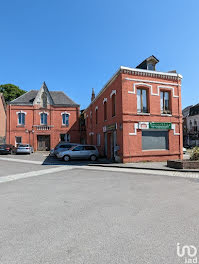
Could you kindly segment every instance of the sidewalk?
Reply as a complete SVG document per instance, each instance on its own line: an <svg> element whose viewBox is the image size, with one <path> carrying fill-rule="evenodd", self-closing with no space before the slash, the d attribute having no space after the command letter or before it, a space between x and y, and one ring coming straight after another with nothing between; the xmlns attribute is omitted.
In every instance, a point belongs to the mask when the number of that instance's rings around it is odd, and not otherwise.
<svg viewBox="0 0 199 264"><path fill-rule="evenodd" d="M99 160L97 164L89 164L89 166L93 166L108 167L122 168L133 169L144 169L149 170L166 171L191 172L198 172L199 174L199 169L176 169L167 167L167 162L150 162L126 163L107 163L107 161L101 160Z"/></svg>

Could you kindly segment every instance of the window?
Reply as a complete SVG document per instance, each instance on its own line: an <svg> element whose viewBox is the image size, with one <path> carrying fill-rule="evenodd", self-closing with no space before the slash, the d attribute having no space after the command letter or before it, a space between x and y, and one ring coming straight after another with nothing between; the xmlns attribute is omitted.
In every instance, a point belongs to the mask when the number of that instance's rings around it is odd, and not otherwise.
<svg viewBox="0 0 199 264"><path fill-rule="evenodd" d="M147 66L147 70L149 70L154 71L155 69L155 65L152 63L148 63Z"/></svg>
<svg viewBox="0 0 199 264"><path fill-rule="evenodd" d="M69 126L69 114L62 114L62 125Z"/></svg>
<svg viewBox="0 0 199 264"><path fill-rule="evenodd" d="M70 134L60 134L60 139L61 141L70 142Z"/></svg>
<svg viewBox="0 0 199 264"><path fill-rule="evenodd" d="M104 121L108 120L107 119L107 102L105 100L104 105Z"/></svg>
<svg viewBox="0 0 199 264"><path fill-rule="evenodd" d="M115 115L116 109L116 97L114 93L112 96L112 117L116 116Z"/></svg>
<svg viewBox="0 0 199 264"><path fill-rule="evenodd" d="M20 145L22 141L22 137L16 136L18 137L15 137L16 147L19 143Z"/></svg>
<svg viewBox="0 0 199 264"><path fill-rule="evenodd" d="M72 149L74 150L71 151L83 151L84 149L84 147L82 146L78 146Z"/></svg>
<svg viewBox="0 0 199 264"><path fill-rule="evenodd" d="M192 129L192 121L190 119L190 129Z"/></svg>
<svg viewBox="0 0 199 264"><path fill-rule="evenodd" d="M21 125L25 125L25 113L18 113L18 124Z"/></svg>
<svg viewBox="0 0 199 264"><path fill-rule="evenodd" d="M43 125L47 125L47 113L41 113L41 124Z"/></svg>
<svg viewBox="0 0 199 264"><path fill-rule="evenodd" d="M168 150L168 131L142 131L142 150L151 150L155 149L160 150Z"/></svg>
<svg viewBox="0 0 199 264"><path fill-rule="evenodd" d="M96 119L95 117L96 121L96 124L98 124L98 108L96 108L95 113L96 117L95 115Z"/></svg>
<svg viewBox="0 0 199 264"><path fill-rule="evenodd" d="M194 131L197 132L197 122L198 121L194 120Z"/></svg>
<svg viewBox="0 0 199 264"><path fill-rule="evenodd" d="M169 97L170 99L169 92L163 91L162 90L160 94L161 96L161 113L168 114L170 114L171 113L170 108L170 102Z"/></svg>
<svg viewBox="0 0 199 264"><path fill-rule="evenodd" d="M147 90L143 89L137 89L137 112L140 113L146 113L148 112L147 103Z"/></svg>
<svg viewBox="0 0 199 264"><path fill-rule="evenodd" d="M100 134L98 132L96 135L96 142L97 146L100 146Z"/></svg>
<svg viewBox="0 0 199 264"><path fill-rule="evenodd" d="M87 150L96 150L94 146L84 146L84 149Z"/></svg>

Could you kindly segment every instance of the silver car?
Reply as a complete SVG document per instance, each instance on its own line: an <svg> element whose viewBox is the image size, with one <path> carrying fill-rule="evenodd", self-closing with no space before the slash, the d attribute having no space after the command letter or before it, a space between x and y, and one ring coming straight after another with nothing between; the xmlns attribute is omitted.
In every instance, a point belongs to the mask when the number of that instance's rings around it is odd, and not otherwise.
<svg viewBox="0 0 199 264"><path fill-rule="evenodd" d="M16 154L22 154L20 153L26 154L30 154L34 152L33 147L31 145L27 144L19 144L16 149Z"/></svg>
<svg viewBox="0 0 199 264"><path fill-rule="evenodd" d="M57 155L60 151L67 150L74 146L78 145L80 145L76 143L60 142L59 142L54 149L51 149L50 154L50 156L57 156Z"/></svg>
<svg viewBox="0 0 199 264"><path fill-rule="evenodd" d="M95 161L99 157L99 153L97 148L95 147L97 146L89 145L77 145L77 146L70 148L72 149L62 151L57 154L57 157L63 159L64 161L68 161L71 159L90 159L91 161Z"/></svg>

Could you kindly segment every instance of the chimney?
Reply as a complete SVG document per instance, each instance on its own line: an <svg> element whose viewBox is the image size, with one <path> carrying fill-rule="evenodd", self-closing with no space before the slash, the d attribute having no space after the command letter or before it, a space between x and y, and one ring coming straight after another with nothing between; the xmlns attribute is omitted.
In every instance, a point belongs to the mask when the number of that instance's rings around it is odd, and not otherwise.
<svg viewBox="0 0 199 264"><path fill-rule="evenodd" d="M92 91L91 102L95 99L95 95L94 88L92 88Z"/></svg>

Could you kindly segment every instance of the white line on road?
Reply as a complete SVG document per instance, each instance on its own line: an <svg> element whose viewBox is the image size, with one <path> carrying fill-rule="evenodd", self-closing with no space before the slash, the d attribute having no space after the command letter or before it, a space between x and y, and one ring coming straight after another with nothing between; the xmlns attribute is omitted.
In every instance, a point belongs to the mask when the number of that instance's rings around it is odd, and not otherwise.
<svg viewBox="0 0 199 264"><path fill-rule="evenodd" d="M69 170L74 169L70 166L63 166L56 168L52 168L41 170L35 171L24 173L15 174L7 176L4 176L0 177L0 183L2 183L16 180L26 178L37 176L40 176L46 174L54 173L66 170Z"/></svg>
<svg viewBox="0 0 199 264"><path fill-rule="evenodd" d="M2 158L1 156L0 160L10 161L23 163L27 163L40 165L44 162L42 161L43 162L39 161L33 161L20 159L10 158Z"/></svg>

